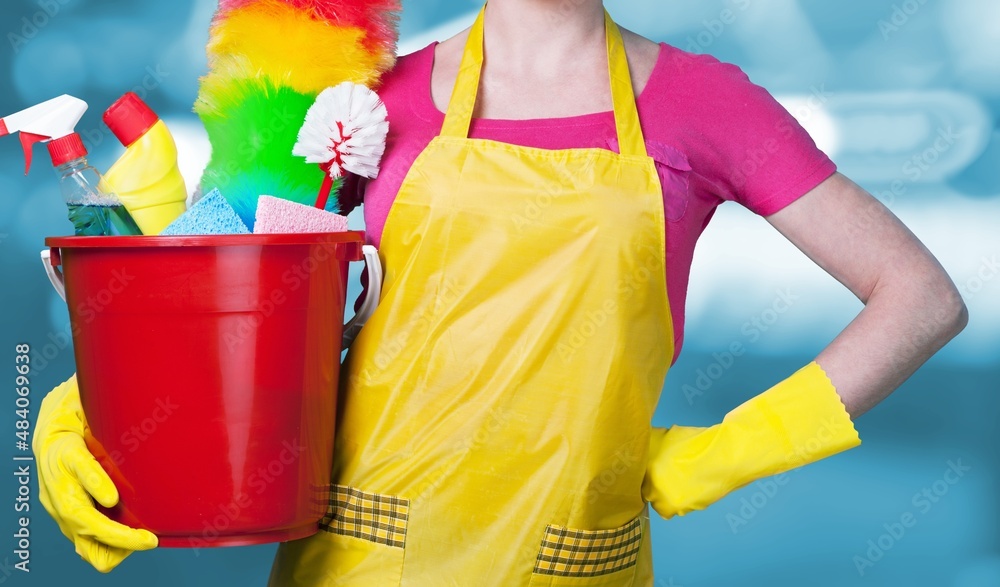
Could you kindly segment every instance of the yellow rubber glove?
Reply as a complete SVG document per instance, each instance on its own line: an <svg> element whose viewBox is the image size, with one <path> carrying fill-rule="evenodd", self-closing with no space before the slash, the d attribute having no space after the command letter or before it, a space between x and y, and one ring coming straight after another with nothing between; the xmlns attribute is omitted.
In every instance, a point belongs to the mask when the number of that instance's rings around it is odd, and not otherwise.
<svg viewBox="0 0 1000 587"><path fill-rule="evenodd" d="M735 490L761 478L781 473L860 445L861 441L835 388L818 363L812 361L781 382L729 412L720 424L709 427L674 426L667 429L654 428L651 435L649 460L642 490L644 497L660 515L666 518L705 508Z"/></svg>
<svg viewBox="0 0 1000 587"><path fill-rule="evenodd" d="M149 531L133 529L109 519L95 508L93 498L106 507L113 507L119 500L118 492L111 479L89 451L84 440L87 427L80 401L75 375L48 393L42 402L32 442L32 448L38 464L39 495L42 505L56 521L60 529L75 545L77 553L100 572L108 572L123 561L132 551L152 549L158 545L157 537Z"/></svg>

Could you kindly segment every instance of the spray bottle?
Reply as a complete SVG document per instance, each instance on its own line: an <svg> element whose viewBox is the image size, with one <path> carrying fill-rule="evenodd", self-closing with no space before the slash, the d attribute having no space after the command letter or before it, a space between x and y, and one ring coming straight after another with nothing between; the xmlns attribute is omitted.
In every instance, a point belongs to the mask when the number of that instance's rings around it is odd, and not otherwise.
<svg viewBox="0 0 1000 587"><path fill-rule="evenodd" d="M25 175L29 172L32 160L32 148L35 143L46 142L50 156L60 178L60 187L69 211L68 215L77 235L87 236L106 235L139 235L141 232L117 196L104 180L98 171L87 163L87 151L79 135L73 130L88 107L82 100L68 95L63 95L0 119L0 136L19 132L26 160Z"/></svg>
<svg viewBox="0 0 1000 587"><path fill-rule="evenodd" d="M126 148L126 153L105 173L105 178L114 189L145 235L157 235L169 224L184 212L187 190L177 165L177 150L173 139L165 124L136 94L129 92L110 106L104 114L103 119L113 133Z"/></svg>

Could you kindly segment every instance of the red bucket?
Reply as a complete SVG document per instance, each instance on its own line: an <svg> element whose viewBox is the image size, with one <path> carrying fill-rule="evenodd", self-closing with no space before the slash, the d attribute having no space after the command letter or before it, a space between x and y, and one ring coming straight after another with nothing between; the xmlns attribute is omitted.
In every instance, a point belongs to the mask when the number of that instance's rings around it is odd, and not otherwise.
<svg viewBox="0 0 1000 587"><path fill-rule="evenodd" d="M104 511L111 519L156 533L161 547L231 546L291 540L315 533L328 505L348 263L362 259L363 232L338 233L161 237L59 237L44 240L50 251L49 275L57 289L64 283L72 330L81 400L89 426L87 444L120 491L120 504Z"/></svg>

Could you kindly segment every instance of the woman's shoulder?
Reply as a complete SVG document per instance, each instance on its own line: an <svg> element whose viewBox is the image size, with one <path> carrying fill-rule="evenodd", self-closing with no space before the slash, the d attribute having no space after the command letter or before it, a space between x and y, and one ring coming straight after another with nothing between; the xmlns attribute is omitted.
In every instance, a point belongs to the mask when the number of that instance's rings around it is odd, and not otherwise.
<svg viewBox="0 0 1000 587"><path fill-rule="evenodd" d="M657 64L644 91L639 97L639 105L656 118L661 115L673 121L682 118L687 128L698 129L705 126L718 127L723 120L772 120L783 115L783 111L769 91L753 82L740 66L720 60L710 54L688 51L661 41Z"/></svg>
<svg viewBox="0 0 1000 587"><path fill-rule="evenodd" d="M706 95L707 98L720 97L716 92L732 91L747 87L750 81L743 69L735 64L723 61L709 54L685 50L665 42L661 42L657 67L663 75L658 78L662 83L681 90L694 91L710 90L713 95Z"/></svg>
<svg viewBox="0 0 1000 587"><path fill-rule="evenodd" d="M427 76L434 61L434 48L437 43L435 42L408 54L397 57L395 64L383 76L378 90L379 94L413 91L413 86L422 83L426 86Z"/></svg>
<svg viewBox="0 0 1000 587"><path fill-rule="evenodd" d="M653 97L658 101L665 99L676 107L678 98L683 104L693 104L691 100L711 102L728 99L761 89L751 83L744 71L737 65L722 61L696 47L692 52L666 42L657 42L622 28L634 84L637 90L644 90L647 85L650 91L636 91L647 98Z"/></svg>

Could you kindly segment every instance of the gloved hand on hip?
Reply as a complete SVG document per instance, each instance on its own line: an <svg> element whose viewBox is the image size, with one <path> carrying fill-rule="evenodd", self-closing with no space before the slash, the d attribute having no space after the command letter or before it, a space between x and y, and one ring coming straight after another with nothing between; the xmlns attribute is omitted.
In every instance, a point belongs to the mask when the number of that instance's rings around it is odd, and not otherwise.
<svg viewBox="0 0 1000 587"><path fill-rule="evenodd" d="M119 501L119 494L111 479L89 451L84 440L87 426L82 408L75 375L48 393L41 405L32 443L32 448L38 464L39 492L42 505L56 521L60 529L75 545L77 553L100 572L109 572L134 551L156 548L158 542L156 536L149 531L130 528L107 518L95 508L93 499L106 507L113 507Z"/></svg>
<svg viewBox="0 0 1000 587"><path fill-rule="evenodd" d="M673 426L667 429L654 428L651 435L649 460L642 490L644 497L660 515L666 518L705 508L735 490L763 477L778 474L860 445L861 441L836 390L818 363L812 361L789 377L729 412L720 424L709 427Z"/></svg>

